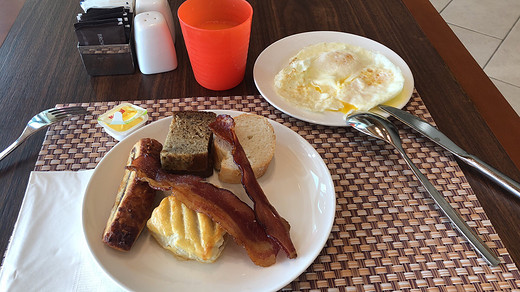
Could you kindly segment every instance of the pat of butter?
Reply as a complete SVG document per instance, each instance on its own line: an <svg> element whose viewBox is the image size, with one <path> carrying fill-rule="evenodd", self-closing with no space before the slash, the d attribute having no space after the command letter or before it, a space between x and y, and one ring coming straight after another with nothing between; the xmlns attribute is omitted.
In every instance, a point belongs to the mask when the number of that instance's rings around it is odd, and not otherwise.
<svg viewBox="0 0 520 292"><path fill-rule="evenodd" d="M119 141L123 139L131 133L143 125L148 119L147 110L129 103L124 103L115 107L98 117L98 123L103 126L104 130L110 135Z"/></svg>

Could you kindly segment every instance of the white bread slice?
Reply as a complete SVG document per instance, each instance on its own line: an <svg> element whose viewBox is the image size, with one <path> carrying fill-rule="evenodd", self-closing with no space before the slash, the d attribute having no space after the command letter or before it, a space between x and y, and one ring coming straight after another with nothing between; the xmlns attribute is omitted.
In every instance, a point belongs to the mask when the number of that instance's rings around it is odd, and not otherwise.
<svg viewBox="0 0 520 292"><path fill-rule="evenodd" d="M234 117L235 125L235 132L245 152L250 163L256 178L263 176L267 170L271 161L274 156L276 140L274 129L268 120L264 117L252 114L244 114ZM214 142L215 168L218 172L218 176L220 181L228 183L241 183L241 174L239 169L233 160L231 152L232 147L227 141L215 136Z"/></svg>
<svg viewBox="0 0 520 292"><path fill-rule="evenodd" d="M204 263L212 263L219 257L225 245L225 231L221 226L213 221L207 216L201 213L196 212L188 208L173 196L168 196L162 200L158 207L154 209L150 218L147 223L147 226L153 236L162 247L168 250L181 259L188 260L195 260Z"/></svg>

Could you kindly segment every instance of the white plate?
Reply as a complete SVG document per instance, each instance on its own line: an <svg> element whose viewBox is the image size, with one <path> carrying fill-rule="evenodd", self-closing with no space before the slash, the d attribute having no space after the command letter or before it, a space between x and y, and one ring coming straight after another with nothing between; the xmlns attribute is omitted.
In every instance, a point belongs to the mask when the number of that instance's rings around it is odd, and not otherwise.
<svg viewBox="0 0 520 292"><path fill-rule="evenodd" d="M82 220L84 235L93 257L108 275L126 289L138 291L254 291L258 290L271 291L281 289L301 274L315 259L325 244L332 227L335 214L335 192L331 176L321 157L309 143L295 132L277 122L271 121L277 137L275 156L267 172L259 181L266 195L277 210L291 225L291 236L299 257L290 261L281 250L275 265L265 268L255 266L249 258L243 248L238 247L231 238L221 256L214 264L204 264L192 261L180 261L156 243L147 230L143 232L129 253L125 253L116 251L104 245L101 238L120 183L131 147L141 138L154 138L161 142L165 140L171 117L157 121L140 129L119 143L105 155L96 168L88 185L84 198ZM245 202L250 202L241 185L221 184L214 174L210 181L231 190ZM226 113L234 116L241 113L234 111L214 111L218 114Z"/></svg>
<svg viewBox="0 0 520 292"><path fill-rule="evenodd" d="M362 47L366 49L379 52L400 68L405 78L405 82L403 90L399 96L390 102L385 104L400 108L404 107L409 100L412 94L414 86L414 82L412 73L405 61L398 55L390 49L383 45L377 42L367 38L343 32L327 31L315 31L292 35L279 40L275 42L265 49L258 57L254 65L253 74L254 80L257 87L261 94L268 102L281 111L291 116L312 123L333 126L346 126L343 113L330 111L321 113L317 112L313 112L297 107L288 102L277 93L274 86L274 77L279 71L288 65L290 59L298 53L303 48L310 45L323 42L340 42ZM380 110L378 113L383 114ZM384 115L389 116L385 112Z"/></svg>

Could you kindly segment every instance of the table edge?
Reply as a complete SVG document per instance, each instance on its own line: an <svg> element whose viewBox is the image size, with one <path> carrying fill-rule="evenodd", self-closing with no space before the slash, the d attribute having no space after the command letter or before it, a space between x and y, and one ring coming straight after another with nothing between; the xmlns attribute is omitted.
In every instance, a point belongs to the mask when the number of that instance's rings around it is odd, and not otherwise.
<svg viewBox="0 0 520 292"><path fill-rule="evenodd" d="M520 135L513 135L510 133L520 133L520 117L511 106L478 64L441 16L428 0L419 1L415 0L402 0L425 34L444 61L455 78L472 101L492 132L500 143L516 167L520 170Z"/></svg>

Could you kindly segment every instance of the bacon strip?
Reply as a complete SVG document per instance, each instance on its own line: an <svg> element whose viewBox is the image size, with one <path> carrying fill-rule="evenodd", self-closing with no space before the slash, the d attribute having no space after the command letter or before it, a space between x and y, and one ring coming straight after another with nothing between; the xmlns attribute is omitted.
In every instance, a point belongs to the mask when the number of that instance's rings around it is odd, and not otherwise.
<svg viewBox="0 0 520 292"><path fill-rule="evenodd" d="M199 177L187 175L176 175L164 172L157 160L145 155L137 158L127 169L135 170L137 179L147 182L155 190L171 190L173 195L192 210L205 214L218 223L232 236L237 244L245 248L251 260L257 265L264 267L270 266L276 262L276 255L279 249L267 235L264 229L259 225L251 208L228 190L222 189L204 181Z"/></svg>
<svg viewBox="0 0 520 292"><path fill-rule="evenodd" d="M278 213L268 200L258 182L251 167L250 163L238 139L234 130L235 124L233 118L228 115L219 115L215 121L209 125L214 134L227 141L232 145L232 154L234 161L240 169L242 176L241 182L249 197L253 202L255 215L260 224L264 227L268 235L282 248L289 258L297 258L296 250L290 238L290 224L282 217Z"/></svg>

